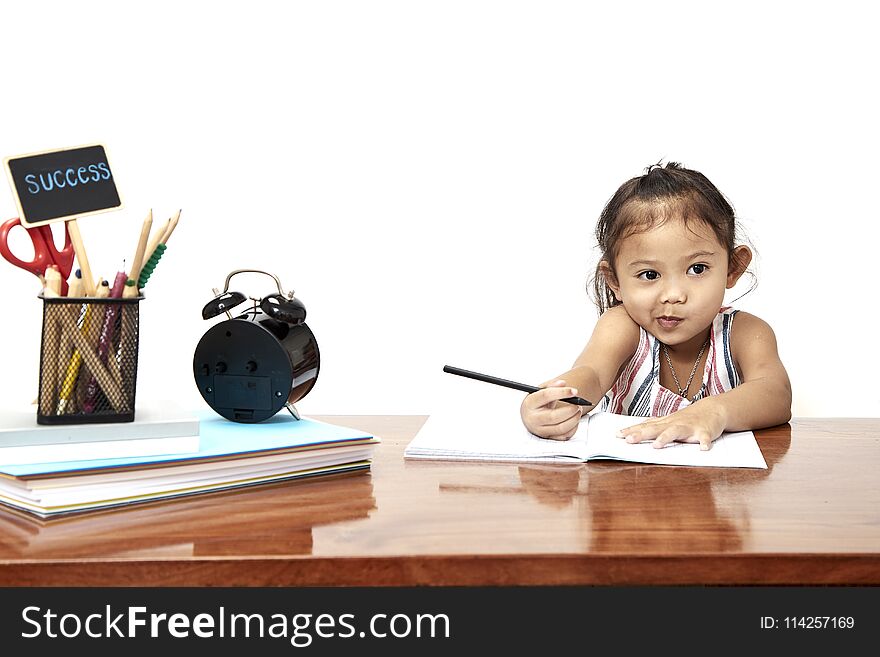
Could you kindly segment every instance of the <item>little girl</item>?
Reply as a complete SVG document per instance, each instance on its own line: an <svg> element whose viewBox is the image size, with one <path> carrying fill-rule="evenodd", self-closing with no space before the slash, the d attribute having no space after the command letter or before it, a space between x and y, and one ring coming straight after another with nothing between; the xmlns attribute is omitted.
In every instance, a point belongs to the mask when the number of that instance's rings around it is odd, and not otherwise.
<svg viewBox="0 0 880 657"><path fill-rule="evenodd" d="M791 390L788 376L778 354L775 336L768 323L752 315L722 306L725 290L733 287L751 262L751 249L735 243L735 211L719 190L702 174L672 162L663 167L656 165L621 186L604 208L595 231L602 254L594 275L594 289L601 315L589 341L572 368L524 399L520 415L528 430L541 437L567 441L576 432L583 407L558 401L571 396L602 400L600 408L614 413L653 418L620 431L619 436L631 443L651 440L657 449L673 441L698 442L705 451L725 431L751 430L787 422L791 417Z"/></svg>

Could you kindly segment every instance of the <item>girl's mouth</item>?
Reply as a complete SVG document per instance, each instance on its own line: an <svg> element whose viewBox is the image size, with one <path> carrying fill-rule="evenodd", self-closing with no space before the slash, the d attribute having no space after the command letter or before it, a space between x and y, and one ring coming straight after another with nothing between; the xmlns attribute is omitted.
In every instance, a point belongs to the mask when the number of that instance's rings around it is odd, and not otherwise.
<svg viewBox="0 0 880 657"><path fill-rule="evenodd" d="M662 316L657 318L657 321L663 329L672 329L678 326L683 320L683 318L676 317L672 316Z"/></svg>

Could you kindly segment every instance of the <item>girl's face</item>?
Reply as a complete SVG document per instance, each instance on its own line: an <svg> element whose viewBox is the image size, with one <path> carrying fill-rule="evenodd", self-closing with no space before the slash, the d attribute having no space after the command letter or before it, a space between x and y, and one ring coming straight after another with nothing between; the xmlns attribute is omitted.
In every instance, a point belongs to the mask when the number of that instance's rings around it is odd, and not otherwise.
<svg viewBox="0 0 880 657"><path fill-rule="evenodd" d="M723 303L725 288L732 288L751 260L751 253L745 245L737 247L734 261L738 264L729 271L729 254L708 225L700 221L685 222L679 219L670 219L645 231L623 238L615 263L616 277L606 275L609 285L634 321L669 347L679 346L687 350L699 349L706 337L706 332Z"/></svg>

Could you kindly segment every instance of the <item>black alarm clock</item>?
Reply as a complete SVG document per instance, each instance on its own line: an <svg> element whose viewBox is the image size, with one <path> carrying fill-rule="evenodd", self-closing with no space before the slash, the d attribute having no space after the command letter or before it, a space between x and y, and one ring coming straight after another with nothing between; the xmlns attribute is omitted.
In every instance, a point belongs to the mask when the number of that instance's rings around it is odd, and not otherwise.
<svg viewBox="0 0 880 657"><path fill-rule="evenodd" d="M202 319L211 319L225 312L228 319L210 328L203 336L196 347L193 360L193 372L196 384L203 398L212 409L225 418L238 422L253 423L265 420L286 407L296 419L300 419L294 403L306 396L316 383L320 365L320 356L315 336L305 323L306 311L301 301L283 290L279 278L263 270L241 269L230 272L223 291L214 290L216 296L206 304L202 311ZM241 273L260 273L274 278L278 292L261 298L249 297L240 292L228 291L231 277ZM230 310L249 300L253 302L252 307L234 318Z"/></svg>

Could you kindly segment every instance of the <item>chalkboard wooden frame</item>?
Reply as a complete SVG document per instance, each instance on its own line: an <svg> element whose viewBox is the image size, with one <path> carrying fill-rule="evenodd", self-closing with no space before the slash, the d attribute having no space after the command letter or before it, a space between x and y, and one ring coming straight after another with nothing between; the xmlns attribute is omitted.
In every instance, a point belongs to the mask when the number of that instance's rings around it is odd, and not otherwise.
<svg viewBox="0 0 880 657"><path fill-rule="evenodd" d="M7 157L3 161L22 224L28 228L60 221L66 221L94 214L122 209L123 205L122 198L116 186L106 147L99 143L95 143L58 149L54 149ZM24 191L21 186L24 180L23 172L17 171L19 180L13 168L20 168L22 160L44 157L47 163L78 154L73 151L82 151L82 155L102 155L103 162L93 164L106 164L106 169L88 171L87 158L75 168L59 169L55 171L54 181L49 181L47 174L46 182L58 184L58 188L63 188L68 183L84 181L83 174L85 169L85 179L95 185L89 192L99 191L100 198L94 198L92 203L85 203L81 193L72 205L79 205L80 209L63 208L68 199L53 203L55 207L48 209L41 207L36 212L29 198L23 204L21 196ZM45 180L34 178L26 183L38 187ZM68 178L74 170L73 179ZM58 178L57 173L62 173L62 178ZM94 180L95 174L100 179ZM105 172L109 177L103 178ZM29 186L28 191L34 193ZM77 185L71 184L71 188Z"/></svg>

